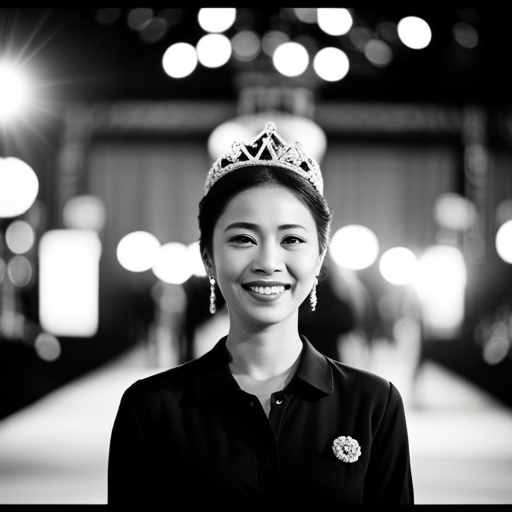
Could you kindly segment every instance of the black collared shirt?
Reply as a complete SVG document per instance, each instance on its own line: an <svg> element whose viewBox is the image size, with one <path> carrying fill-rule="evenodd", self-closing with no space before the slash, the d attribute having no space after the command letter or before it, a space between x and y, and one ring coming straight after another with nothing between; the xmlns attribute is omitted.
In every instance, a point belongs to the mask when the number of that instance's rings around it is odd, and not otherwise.
<svg viewBox="0 0 512 512"><path fill-rule="evenodd" d="M225 337L208 353L196 360L136 382L124 392L114 424L110 445L108 473L108 500L110 504L198 504L259 502L308 503L414 503L405 415L401 398L394 386L380 377L329 359L317 352L304 337L300 362L295 375L286 388L272 395L269 419L256 397L240 389L229 369L230 355L225 346ZM361 454L354 462L343 462L334 455L332 445L339 436L350 436L360 445Z"/></svg>

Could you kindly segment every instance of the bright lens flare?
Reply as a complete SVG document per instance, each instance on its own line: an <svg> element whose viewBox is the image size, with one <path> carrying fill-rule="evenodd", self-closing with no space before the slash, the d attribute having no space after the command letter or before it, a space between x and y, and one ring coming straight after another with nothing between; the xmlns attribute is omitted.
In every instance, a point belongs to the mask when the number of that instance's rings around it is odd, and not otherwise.
<svg viewBox="0 0 512 512"><path fill-rule="evenodd" d="M39 182L37 176L32 168L26 163L15 157L10 157L4 158L0 157L0 218L13 217L23 214L30 208L36 199L39 189Z"/></svg>
<svg viewBox="0 0 512 512"><path fill-rule="evenodd" d="M349 32L352 26L353 22L352 16L348 10L344 8L319 8L317 11L317 21L320 28L326 33L333 36L340 36Z"/></svg>
<svg viewBox="0 0 512 512"><path fill-rule="evenodd" d="M0 120L7 119L11 117L22 108L26 98L27 90L26 81L21 72L12 66L5 64L0 64Z"/></svg>
<svg viewBox="0 0 512 512"><path fill-rule="evenodd" d="M177 43L172 45L166 50L162 59L162 65L165 72L172 78L183 78L191 74L197 66L198 59L195 47L187 43Z"/></svg>
<svg viewBox="0 0 512 512"><path fill-rule="evenodd" d="M314 69L318 76L324 80L332 82L341 80L345 77L349 70L350 65L347 55L340 49L333 47L327 47L320 50L314 57L313 64Z"/></svg>
<svg viewBox="0 0 512 512"><path fill-rule="evenodd" d="M415 275L417 263L417 258L411 250L405 247L395 247L388 250L380 257L379 268L382 275L386 280L392 284L399 285L403 285L412 281Z"/></svg>
<svg viewBox="0 0 512 512"><path fill-rule="evenodd" d="M503 224L497 231L495 243L497 252L501 259L506 262L512 264L512 219Z"/></svg>
<svg viewBox="0 0 512 512"><path fill-rule="evenodd" d="M200 8L198 15L198 22L202 29L208 32L219 33L227 30L234 24L236 17L236 8Z"/></svg>
<svg viewBox="0 0 512 512"><path fill-rule="evenodd" d="M400 20L397 27L399 37L403 44L412 49L424 49L429 45L432 38L432 33L430 27L426 21L418 17L413 16L409 16Z"/></svg>
<svg viewBox="0 0 512 512"><path fill-rule="evenodd" d="M152 269L153 273L162 281L171 284L182 284L189 279L193 271L189 251L185 245L177 242L171 242L162 245Z"/></svg>
<svg viewBox="0 0 512 512"><path fill-rule="evenodd" d="M135 231L124 236L120 241L117 247L117 257L120 264L126 269L133 272L142 272L150 269L156 260L160 247L160 243L154 235L144 231Z"/></svg>
<svg viewBox="0 0 512 512"><path fill-rule="evenodd" d="M286 42L277 47L273 56L273 62L276 69L284 76L292 77L301 75L306 69L309 63L309 56L306 48L299 43L295 42Z"/></svg>
<svg viewBox="0 0 512 512"><path fill-rule="evenodd" d="M348 225L339 229L333 236L331 244L331 254L333 259L336 264L344 268L355 270L360 270L368 267L373 264L378 255L379 249L379 243L376 235L369 228L359 225Z"/></svg>
<svg viewBox="0 0 512 512"><path fill-rule="evenodd" d="M231 57L232 51L231 41L227 37L222 34L207 34L198 41L196 48L199 62L206 67L211 68L215 68L220 67L227 63Z"/></svg>

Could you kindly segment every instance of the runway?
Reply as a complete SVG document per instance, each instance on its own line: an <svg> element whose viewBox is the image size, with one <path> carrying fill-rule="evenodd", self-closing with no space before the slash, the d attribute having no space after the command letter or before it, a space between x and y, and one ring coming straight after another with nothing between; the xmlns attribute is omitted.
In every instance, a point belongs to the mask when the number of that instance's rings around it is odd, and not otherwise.
<svg viewBox="0 0 512 512"><path fill-rule="evenodd" d="M122 392L135 380L162 370L148 363L147 350L138 346L115 360L55 391L34 404L0 421L0 504L106 504L108 446L112 426ZM512 411L498 403L479 389L434 363L427 363L414 387L411 382L409 370L393 354L382 352L371 369L393 380L403 396L407 414L416 504L512 504Z"/></svg>

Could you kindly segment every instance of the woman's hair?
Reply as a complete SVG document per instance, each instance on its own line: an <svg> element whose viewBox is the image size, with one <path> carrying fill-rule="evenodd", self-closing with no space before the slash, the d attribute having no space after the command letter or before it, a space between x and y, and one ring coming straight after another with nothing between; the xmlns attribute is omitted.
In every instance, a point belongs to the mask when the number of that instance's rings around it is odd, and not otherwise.
<svg viewBox="0 0 512 512"><path fill-rule="evenodd" d="M240 193L252 188L270 185L277 185L285 187L299 199L306 207L314 218L317 230L320 253L324 253L327 249L330 239L330 233L332 214L330 208L325 200L308 181L292 171L277 167L260 165L243 168L231 172L217 181L199 203L199 215L200 245L201 255L207 253L213 260L213 233L216 222L234 198Z"/></svg>

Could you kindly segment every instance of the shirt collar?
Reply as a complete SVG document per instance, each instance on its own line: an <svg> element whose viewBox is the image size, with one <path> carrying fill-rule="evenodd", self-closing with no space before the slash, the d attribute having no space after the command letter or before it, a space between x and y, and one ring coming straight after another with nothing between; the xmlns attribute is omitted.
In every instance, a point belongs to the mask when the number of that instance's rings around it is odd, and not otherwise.
<svg viewBox="0 0 512 512"><path fill-rule="evenodd" d="M227 335L217 343L214 348L197 360L195 366L195 378L197 395L199 399L206 398L221 391L228 386L238 386L228 367L232 357L226 347ZM303 348L299 365L293 378L291 384L298 380L326 395L332 394L333 385L332 380L332 371L326 357L316 350L305 337L301 336Z"/></svg>

